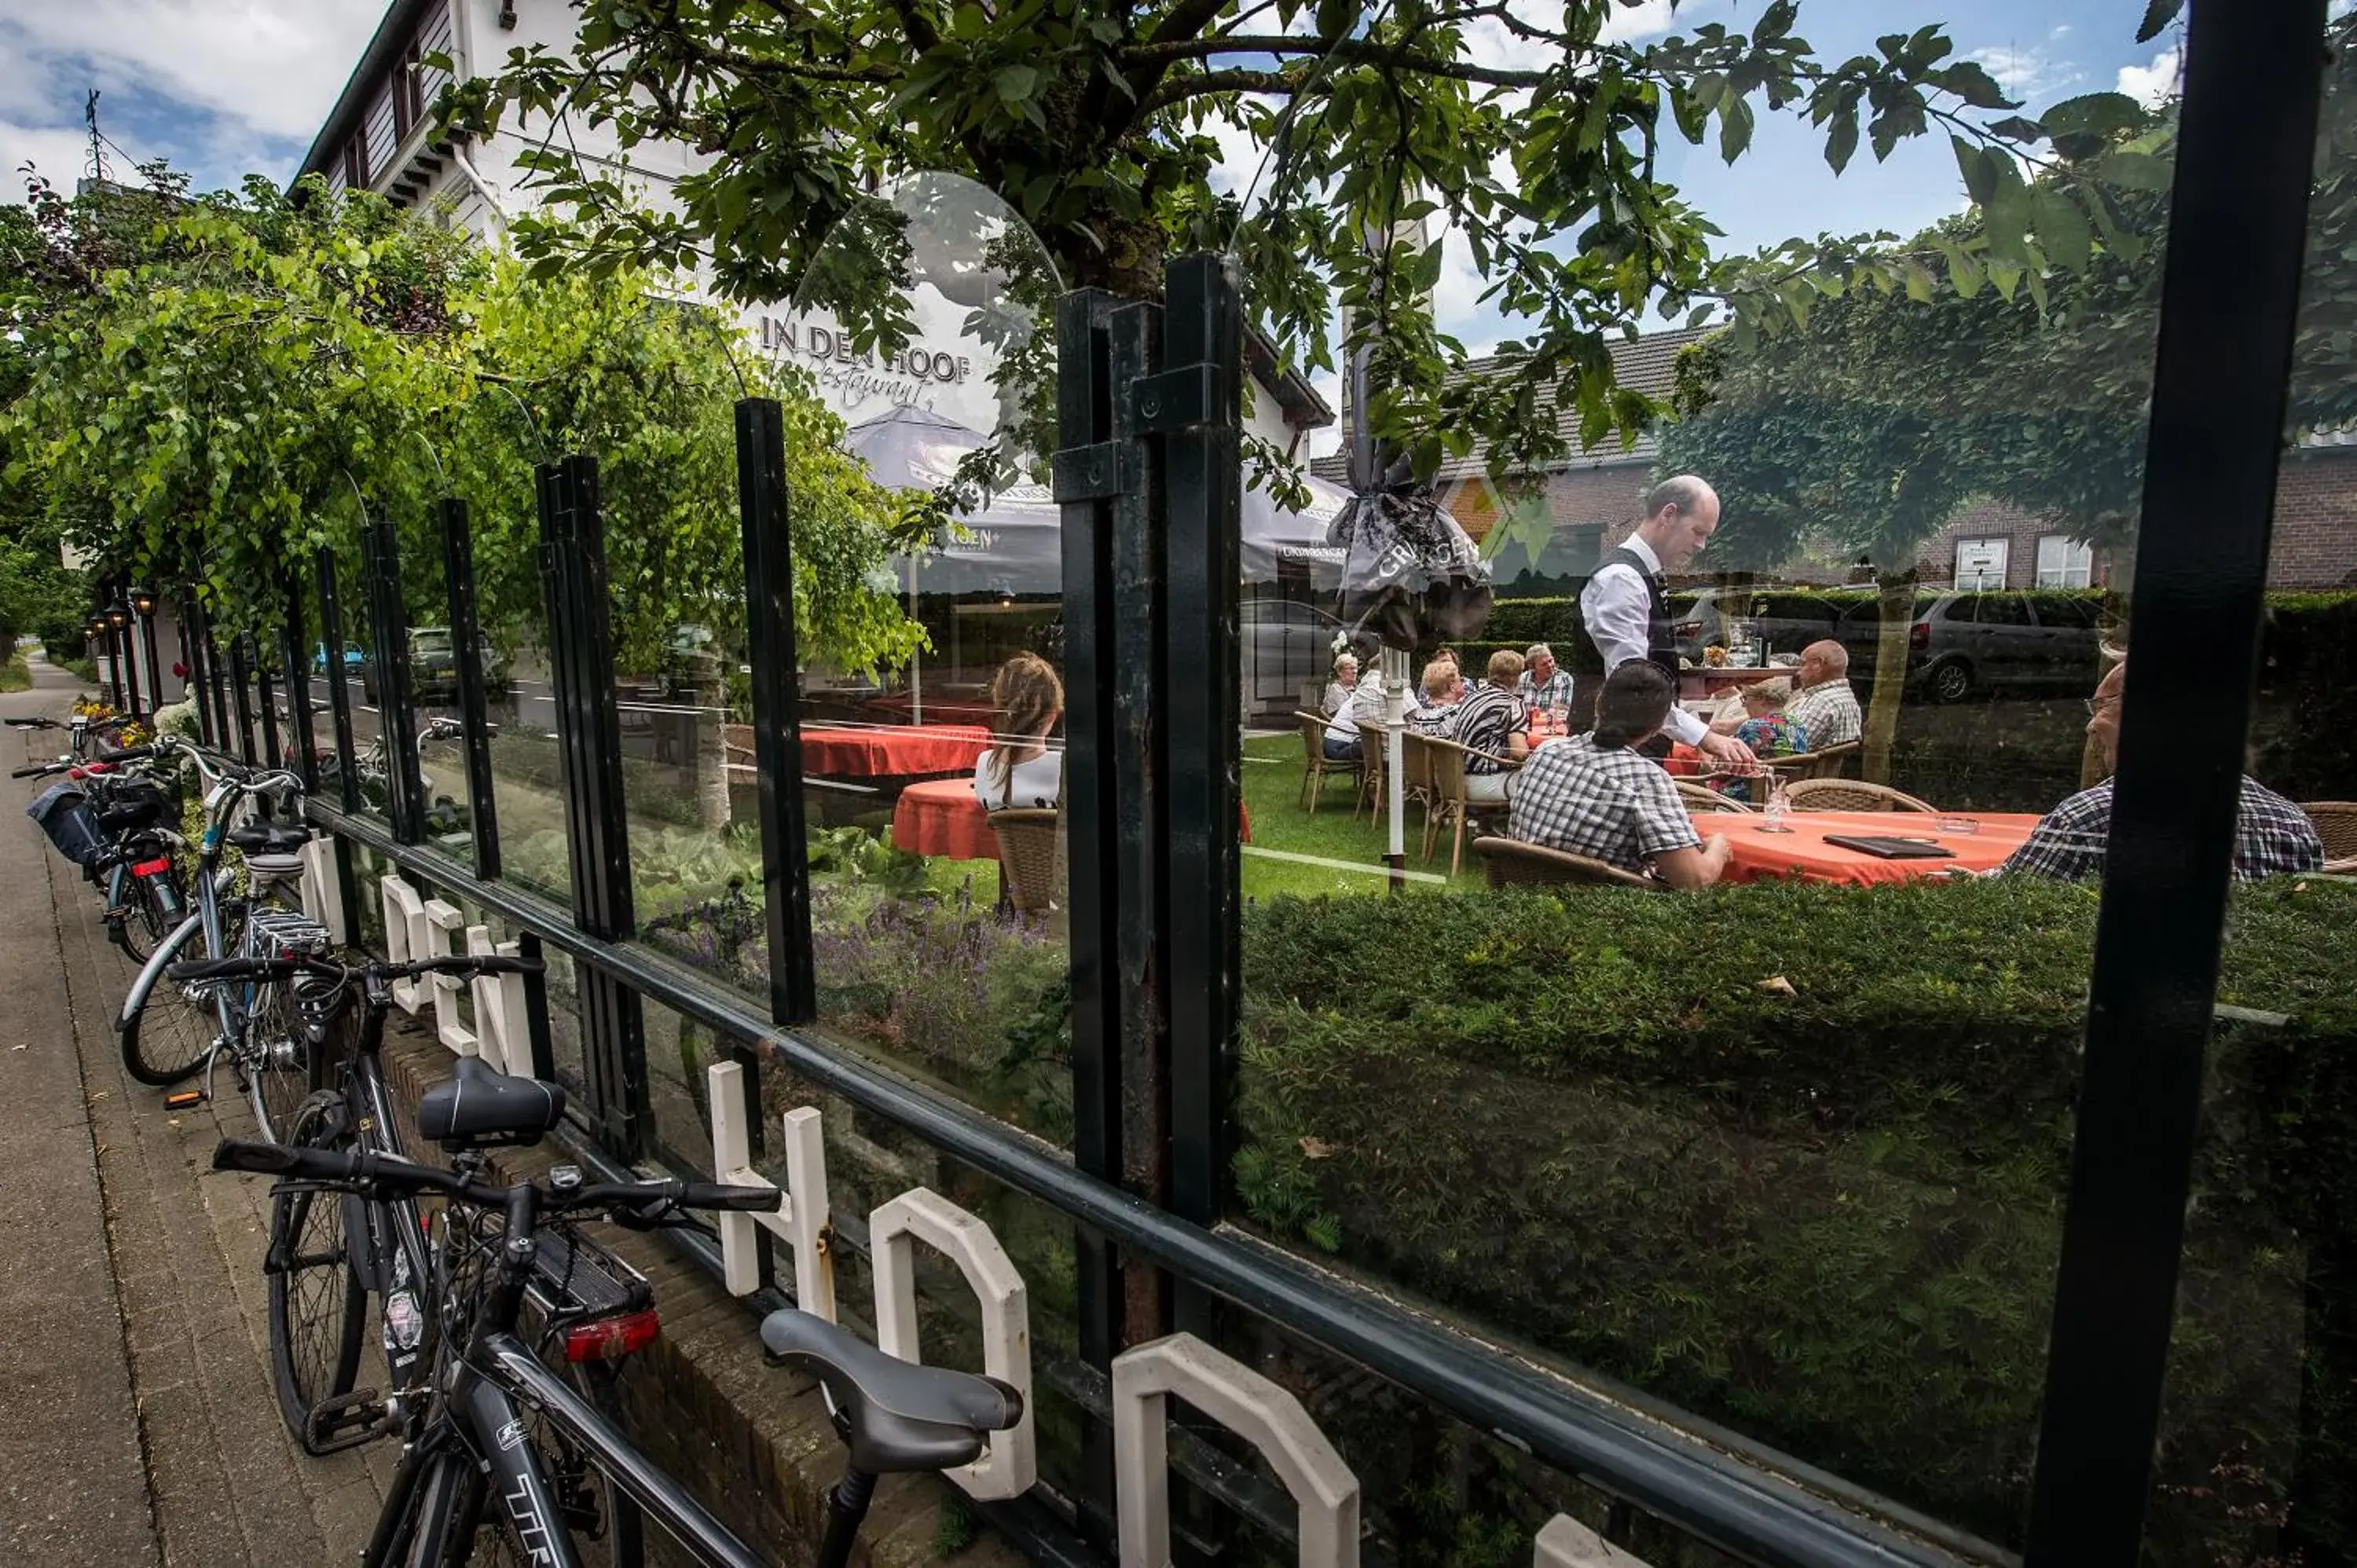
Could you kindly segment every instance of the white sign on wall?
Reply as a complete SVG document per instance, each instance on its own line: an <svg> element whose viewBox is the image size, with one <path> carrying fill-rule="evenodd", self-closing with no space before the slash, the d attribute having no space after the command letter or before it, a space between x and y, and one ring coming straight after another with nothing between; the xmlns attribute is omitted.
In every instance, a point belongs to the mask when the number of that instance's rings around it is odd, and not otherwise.
<svg viewBox="0 0 2357 1568"><path fill-rule="evenodd" d="M1987 591L2006 587L2010 540L1997 537L1957 540L1953 583L1955 589L1964 591Z"/></svg>
<svg viewBox="0 0 2357 1568"><path fill-rule="evenodd" d="M920 283L907 297L914 331L902 349L890 353L856 351L850 335L826 312L796 313L786 304L748 311L746 328L761 351L812 373L819 400L851 426L900 405L944 416L981 435L992 432L1000 424L998 397L989 380L1000 354L966 326L974 311L945 297L931 283Z"/></svg>

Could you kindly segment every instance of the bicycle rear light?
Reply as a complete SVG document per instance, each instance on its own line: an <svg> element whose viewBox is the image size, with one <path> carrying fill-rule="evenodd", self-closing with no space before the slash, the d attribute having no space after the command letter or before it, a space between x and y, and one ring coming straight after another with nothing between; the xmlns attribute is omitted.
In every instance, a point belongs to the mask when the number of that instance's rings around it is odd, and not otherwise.
<svg viewBox="0 0 2357 1568"><path fill-rule="evenodd" d="M661 1328L657 1311L651 1309L625 1314L576 1326L566 1330L565 1353L569 1362L618 1359L645 1348L656 1338Z"/></svg>
<svg viewBox="0 0 2357 1568"><path fill-rule="evenodd" d="M168 857L158 857L154 859L135 864L132 869L135 875L143 878L169 872L172 864Z"/></svg>

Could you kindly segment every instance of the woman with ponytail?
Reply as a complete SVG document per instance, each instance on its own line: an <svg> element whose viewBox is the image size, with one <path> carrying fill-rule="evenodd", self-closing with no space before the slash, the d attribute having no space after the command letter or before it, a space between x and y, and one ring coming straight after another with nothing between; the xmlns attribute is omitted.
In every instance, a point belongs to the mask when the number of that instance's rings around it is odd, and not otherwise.
<svg viewBox="0 0 2357 1568"><path fill-rule="evenodd" d="M1605 680L1598 704L1596 726L1590 733L1548 743L1534 751L1512 786L1510 832L1516 839L1597 859L1637 874L1651 874L1677 889L1706 886L1719 880L1727 863L1728 843L1723 836L1701 837L1667 772L1636 749L1662 730L1673 704L1674 685L1662 667L1642 660L1622 664Z"/></svg>
<svg viewBox="0 0 2357 1568"><path fill-rule="evenodd" d="M1046 740L1062 714L1064 700L1060 681L1051 665L1036 654L1022 651L1005 660L994 676L990 692L997 713L994 747L982 752L975 765L973 789L985 811L1014 807L1054 808L1059 802L1062 761L1060 751L1050 751Z"/></svg>

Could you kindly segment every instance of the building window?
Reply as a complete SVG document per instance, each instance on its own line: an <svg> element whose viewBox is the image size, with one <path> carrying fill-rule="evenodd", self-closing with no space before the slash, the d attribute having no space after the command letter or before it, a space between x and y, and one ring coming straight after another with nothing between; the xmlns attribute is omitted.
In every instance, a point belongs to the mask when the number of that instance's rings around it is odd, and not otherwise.
<svg viewBox="0 0 2357 1568"><path fill-rule="evenodd" d="M2003 536L1957 539L1953 586L1961 591L1982 591L2006 587L2010 540Z"/></svg>
<svg viewBox="0 0 2357 1568"><path fill-rule="evenodd" d="M2041 536L2038 542L2036 586L2040 588L2081 588L2092 585L2092 546L2058 534Z"/></svg>

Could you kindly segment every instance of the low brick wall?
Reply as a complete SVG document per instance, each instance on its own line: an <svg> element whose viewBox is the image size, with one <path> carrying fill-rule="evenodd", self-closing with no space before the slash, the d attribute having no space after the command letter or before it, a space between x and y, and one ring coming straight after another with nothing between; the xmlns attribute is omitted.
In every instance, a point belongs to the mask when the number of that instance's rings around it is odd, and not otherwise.
<svg viewBox="0 0 2357 1568"><path fill-rule="evenodd" d="M662 1238L608 1226L597 1228L597 1239L648 1277L663 1323L661 1337L625 1364L619 1382L623 1424L635 1444L694 1495L759 1555L782 1563L806 1563L815 1555L823 1529L826 1496L842 1473L845 1457L811 1377L768 1363L751 1311ZM937 1547L942 1513L956 1488L935 1476L888 1477L878 1487L852 1568L921 1568L944 1560ZM433 1158L411 1121L420 1093L447 1074L450 1055L425 1030L397 1015L389 1024L383 1059L413 1152ZM1018 1568L1025 1559L985 1527L955 1558L961 1568ZM544 1170L565 1157L561 1149L546 1147L504 1155L496 1165L508 1180ZM647 1558L653 1568L682 1560L650 1525Z"/></svg>

